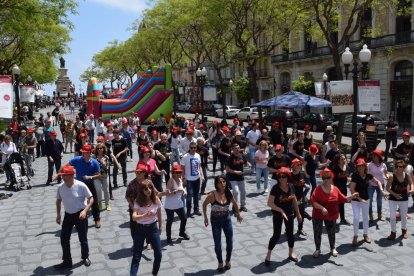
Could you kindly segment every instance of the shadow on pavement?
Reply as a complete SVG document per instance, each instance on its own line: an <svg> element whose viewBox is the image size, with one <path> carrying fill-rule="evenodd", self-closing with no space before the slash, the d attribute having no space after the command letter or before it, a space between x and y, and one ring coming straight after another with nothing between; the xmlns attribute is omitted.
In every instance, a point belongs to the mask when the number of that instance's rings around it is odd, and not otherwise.
<svg viewBox="0 0 414 276"><path fill-rule="evenodd" d="M251 272L254 274L262 274L274 272L278 269L277 268L282 266L290 262L290 260L288 259L284 259L283 261L279 262L270 261L270 265L268 266L266 266L264 262L262 262L251 269Z"/></svg>
<svg viewBox="0 0 414 276"><path fill-rule="evenodd" d="M272 216L272 213L270 209L265 209L267 210L261 210L263 211L256 212L257 217L262 218L269 216Z"/></svg>
<svg viewBox="0 0 414 276"><path fill-rule="evenodd" d="M35 237L38 237L43 235L47 235L51 234L50 235L54 234L55 237L60 237L61 230L56 230L58 231L43 232L36 235Z"/></svg>
<svg viewBox="0 0 414 276"><path fill-rule="evenodd" d="M401 236L399 237L398 237L394 240L388 240L387 238L383 238L378 240L373 241L379 246L382 247L389 247L394 245L398 243L399 243L399 246L403 246L403 240Z"/></svg>
<svg viewBox="0 0 414 276"><path fill-rule="evenodd" d="M53 266L53 265L49 267L44 267L40 266L35 269L31 275L31 276L35 276L54 275L71 275L74 273L73 270L83 265L80 261L72 266L73 267L69 269L55 270L55 269Z"/></svg>
<svg viewBox="0 0 414 276"><path fill-rule="evenodd" d="M331 260L330 261L331 255L330 253L327 254L321 254L319 258L315 258L311 255L306 255L302 256L297 264L299 267L304 268L314 268L322 265L326 263L328 263L332 264L336 266L344 266L341 264L337 264L335 261ZM335 258L335 257L331 257L333 258Z"/></svg>
<svg viewBox="0 0 414 276"><path fill-rule="evenodd" d="M123 248L108 254L109 259L114 260L116 260L124 258L131 258L132 256L132 252L131 248ZM142 257L144 257L143 255Z"/></svg>
<svg viewBox="0 0 414 276"><path fill-rule="evenodd" d="M214 269L205 269L207 270L202 270L197 272L191 273L184 273L185 276L202 276L217 275L224 274L224 272L221 273Z"/></svg>

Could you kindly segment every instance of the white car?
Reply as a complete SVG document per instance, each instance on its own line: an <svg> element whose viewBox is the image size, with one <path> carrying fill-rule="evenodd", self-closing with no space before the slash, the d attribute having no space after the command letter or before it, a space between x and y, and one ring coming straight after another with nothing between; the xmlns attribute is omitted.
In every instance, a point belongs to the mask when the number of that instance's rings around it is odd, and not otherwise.
<svg viewBox="0 0 414 276"><path fill-rule="evenodd" d="M242 121L248 121L252 119L256 120L259 119L259 115L258 108L256 107L245 107L241 109L240 110L237 114L237 117ZM262 118L266 115L265 111L262 110Z"/></svg>
<svg viewBox="0 0 414 276"><path fill-rule="evenodd" d="M236 109L238 108L235 106L226 106L226 110L227 118L232 118L238 113L240 109ZM223 109L221 108L216 110L216 117L223 117Z"/></svg>
<svg viewBox="0 0 414 276"><path fill-rule="evenodd" d="M177 109L178 111L182 111L184 112L188 111L189 108L190 110L191 104L187 102L180 102L182 103L177 103Z"/></svg>

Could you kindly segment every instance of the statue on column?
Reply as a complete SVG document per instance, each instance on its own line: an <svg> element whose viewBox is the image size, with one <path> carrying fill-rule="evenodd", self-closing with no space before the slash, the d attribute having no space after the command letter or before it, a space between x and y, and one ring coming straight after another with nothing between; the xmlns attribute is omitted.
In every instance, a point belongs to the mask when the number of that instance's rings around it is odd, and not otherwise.
<svg viewBox="0 0 414 276"><path fill-rule="evenodd" d="M65 68L65 60L61 55L60 60L60 68Z"/></svg>

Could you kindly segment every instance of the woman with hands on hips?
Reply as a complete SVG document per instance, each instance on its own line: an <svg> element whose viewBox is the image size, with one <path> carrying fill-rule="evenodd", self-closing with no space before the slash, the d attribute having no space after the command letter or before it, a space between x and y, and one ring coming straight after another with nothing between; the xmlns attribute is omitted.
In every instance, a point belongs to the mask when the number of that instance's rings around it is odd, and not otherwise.
<svg viewBox="0 0 414 276"><path fill-rule="evenodd" d="M294 213L296 213L298 223L302 223L302 217L298 207L298 203L292 185L288 183L288 177L292 176L289 169L285 167L281 167L277 173L278 181L277 185L273 186L268 199L268 206L272 209L273 217L273 234L269 242L267 255L265 259L265 265L269 267L271 254L280 237L282 225L284 222L288 240L289 254L289 261L298 262L298 258L293 254L294 240Z"/></svg>
<svg viewBox="0 0 414 276"><path fill-rule="evenodd" d="M233 209L238 222L241 223L243 219L241 216L237 203L230 190L229 184L223 176L216 176L214 182L215 190L208 194L203 204L204 223L206 227L210 224L207 215L207 205L211 203L211 210L210 219L211 223L216 255L218 262L218 271L222 272L231 268L231 257L233 245L233 232L230 211L230 202L233 206ZM221 242L221 233L222 229L226 238L226 259L224 267L223 265Z"/></svg>
<svg viewBox="0 0 414 276"><path fill-rule="evenodd" d="M162 223L161 210L162 205L160 200L157 196L153 183L150 180L146 179L141 182L134 205L134 210L132 216L133 221L137 223L133 234L134 246L132 262L131 261L130 275L137 275L141 258L145 239L148 238L154 251L154 260L152 272L153 275L157 275L160 267L162 255L160 236ZM159 226L157 228L157 221Z"/></svg>
<svg viewBox="0 0 414 276"><path fill-rule="evenodd" d="M333 185L334 174L330 169L326 168L319 173L322 179L322 184L317 187L312 195L310 200L313 207L312 217L313 223L314 238L316 249L312 257L318 258L321 252L320 247L321 247L322 227L324 223L325 225L330 245L331 255L335 257L338 255L335 246L335 229L336 221L339 216L339 204L349 202L350 200L359 196L359 194L355 193L347 197L341 193L337 187Z"/></svg>

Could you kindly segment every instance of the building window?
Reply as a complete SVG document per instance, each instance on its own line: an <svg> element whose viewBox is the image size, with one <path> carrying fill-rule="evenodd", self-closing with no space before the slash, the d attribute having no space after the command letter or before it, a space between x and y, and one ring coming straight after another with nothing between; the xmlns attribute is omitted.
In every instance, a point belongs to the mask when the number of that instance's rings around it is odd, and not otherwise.
<svg viewBox="0 0 414 276"><path fill-rule="evenodd" d="M396 64L394 72L394 80L409 80L413 78L413 63L407 60L403 60L405 61L401 61Z"/></svg>
<svg viewBox="0 0 414 276"><path fill-rule="evenodd" d="M360 28L360 38L363 43L368 44L370 43L371 34L372 30L372 9L370 8L366 8L362 14L362 18Z"/></svg>
<svg viewBox="0 0 414 276"><path fill-rule="evenodd" d="M410 41L411 27L411 11L412 1L404 0L400 0L397 7L396 28L395 32L396 34L396 38L397 42L405 42Z"/></svg>
<svg viewBox="0 0 414 276"><path fill-rule="evenodd" d="M290 91L291 83L291 78L289 73L287 72L283 72L282 74L281 72L280 79L281 89L282 93L284 93Z"/></svg>

